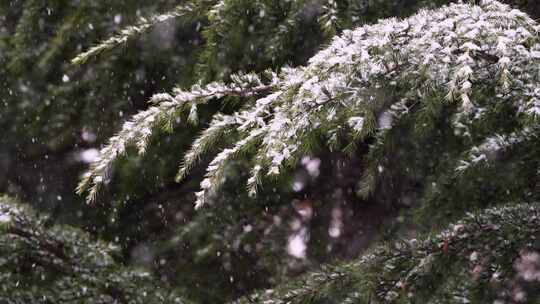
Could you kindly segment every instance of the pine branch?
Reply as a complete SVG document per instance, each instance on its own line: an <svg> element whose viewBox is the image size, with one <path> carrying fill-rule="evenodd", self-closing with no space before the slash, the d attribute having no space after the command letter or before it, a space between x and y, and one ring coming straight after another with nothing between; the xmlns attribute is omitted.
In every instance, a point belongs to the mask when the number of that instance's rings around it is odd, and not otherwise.
<svg viewBox="0 0 540 304"><path fill-rule="evenodd" d="M482 164L487 164L501 158L500 154L512 149L527 142L534 140L538 140L539 129L538 127L528 128L527 127L522 130L517 131L510 134L502 135L496 134L485 139L482 144L473 147L465 153L466 157L460 160L459 165L455 168L456 174L464 174L473 168L481 165Z"/></svg>
<svg viewBox="0 0 540 304"><path fill-rule="evenodd" d="M263 94L271 90L276 84L263 84L257 75L251 74L233 76L233 83L227 85L215 82L202 87L198 85L193 86L190 91L184 91L180 89L175 90L175 95L166 94L155 94L149 102L155 105L133 116L131 120L126 122L119 133L111 138L106 146L101 149L97 160L91 164L90 170L82 177L77 189L77 193L81 194L88 190L87 203L95 202L100 187L108 182L113 164L116 159L126 153L127 146L136 146L139 156L144 154L153 131L158 126L170 126L187 109L191 110L191 105L202 104L214 99L226 96L232 96L246 98Z"/></svg>
<svg viewBox="0 0 540 304"><path fill-rule="evenodd" d="M196 164L201 160L202 156L209 152L211 149L215 149L218 144L233 127L238 124L234 116L217 114L210 123L210 127L204 130L199 137L195 139L190 150L185 153L182 164L176 177L176 181L179 182L185 179Z"/></svg>
<svg viewBox="0 0 540 304"><path fill-rule="evenodd" d="M493 300L508 298L512 285L505 285L523 275L516 266L527 251L536 249L530 240L535 238L540 232L540 204L525 204L495 207L476 214L470 214L444 231L432 236L428 235L421 238L401 241L385 246L380 246L351 262L325 266L321 270L309 273L297 281L256 293L234 303L290 303L342 303L348 300L354 303L401 303L401 301L429 303L433 300L446 299L451 303L495 301ZM474 291L478 289L484 289L480 294ZM459 294L461 298L454 298L453 294Z"/></svg>
<svg viewBox="0 0 540 304"><path fill-rule="evenodd" d="M326 0L322 7L323 11L322 15L318 19L320 25L323 31L327 37L332 37L338 32L339 28L339 19L338 15L339 11L338 8L338 4L336 0Z"/></svg>
<svg viewBox="0 0 540 304"><path fill-rule="evenodd" d="M187 303L173 290L169 290L153 279L148 273L127 268L117 264L112 258L115 248L112 244L92 241L90 236L79 230L64 226L46 226L44 223L46 219L39 216L13 199L0 196L0 254L3 258L0 262L0 279L3 283L0 287L0 302L11 303L35 303L46 301L57 303L72 303L72 301L82 301L90 303L107 303L111 302L136 303Z"/></svg>
<svg viewBox="0 0 540 304"><path fill-rule="evenodd" d="M205 177L201 183L202 190L196 193L197 199L194 206L198 209L206 203L208 197L213 196L218 190L220 185L223 184L226 167L233 159L250 150L259 141L263 131L257 130L252 132L246 137L237 143L231 149L225 149L216 156L209 164Z"/></svg>
<svg viewBox="0 0 540 304"><path fill-rule="evenodd" d="M280 74L272 76L271 85L263 85L259 79L239 80L232 76L232 84L212 84L204 88L195 87L189 92L178 92L168 109L152 108L136 116L116 138L101 152L102 158L92 168L79 189L90 188L90 201L107 177L111 162L132 142L143 152L152 130L154 118L147 124L146 115L155 110L160 119L171 121L182 108L176 103L179 99L189 103L190 117L195 117L196 105L225 95L243 97L256 97L241 110L231 115L238 123L228 125L222 129L238 126L239 136L233 146L242 144L252 133L262 138L252 147L258 151L249 157L256 168L248 181L250 191L254 192L264 176L277 177L287 173L303 154L315 148L320 137L325 145L336 145L338 130L349 137L349 152L359 143L365 143L379 132L379 115L406 100L417 103L422 115L413 116L415 126L423 126L427 122L441 121L437 116L445 112L451 119L444 121L456 135L467 140L477 136L479 121L495 120L498 104L507 103L516 109L516 114L508 118L513 122L525 121L523 127L533 127L538 124L537 115L540 108L540 91L536 87L540 58L540 43L536 33L539 25L522 13L495 1L486 1L478 6L455 4L428 12L424 11L404 20L390 19L344 32L341 36L335 37L330 45L311 58L307 67L283 68ZM208 131L192 146L177 177L182 178L205 152L220 131L219 120L213 120ZM204 189L218 189L217 185L206 185L211 182L219 183L220 178L211 178L204 181ZM222 14L229 9L227 1L215 6L216 14ZM373 172L367 172L366 179L372 180L368 184L374 185ZM446 96L455 106L444 107L446 101L440 96ZM493 80L493 75L501 75L501 80ZM131 134L130 124L138 125ZM350 128L343 128L343 122L347 122ZM243 82L250 83L246 87L238 84ZM373 187L364 187L366 194ZM225 160L228 150L222 150ZM495 92L493 96L485 92Z"/></svg>
<svg viewBox="0 0 540 304"><path fill-rule="evenodd" d="M119 46L124 45L130 40L134 39L146 33L158 24L182 17L186 20L190 20L200 16L201 6L204 6L205 0L201 3L188 1L186 3L179 5L169 12L159 15L155 15L147 18L141 17L137 24L123 29L117 34L99 43L99 44L80 54L71 60L72 65L80 65L84 64L90 60L99 56L105 52L113 50Z"/></svg>
<svg viewBox="0 0 540 304"><path fill-rule="evenodd" d="M302 22L302 16L304 16L305 1L303 0L290 1L290 8L285 11L287 11L287 15L275 29L269 40L267 48L265 49L268 55L273 62L276 62L279 58L283 56L282 50L287 48L287 45L293 40L296 33L301 30Z"/></svg>

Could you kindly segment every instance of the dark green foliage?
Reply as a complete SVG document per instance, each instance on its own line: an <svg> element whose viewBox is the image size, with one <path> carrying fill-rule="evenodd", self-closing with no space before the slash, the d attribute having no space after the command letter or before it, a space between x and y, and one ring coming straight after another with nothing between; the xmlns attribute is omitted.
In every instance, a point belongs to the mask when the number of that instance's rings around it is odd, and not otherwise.
<svg viewBox="0 0 540 304"><path fill-rule="evenodd" d="M299 280L291 284L287 284L246 297L237 303L418 303L491 303L498 301L537 303L540 299L540 280L531 278L539 275L540 257L537 252L540 245L540 204L514 204L488 209L478 213L468 215L442 232L419 239L400 240L374 248L353 262L325 266L321 270L309 273Z"/></svg>
<svg viewBox="0 0 540 304"><path fill-rule="evenodd" d="M194 49L187 47L197 41L198 34L191 31L193 23L179 29L175 24L168 24L165 31L171 39L168 44L158 44L162 56L154 56L157 45L151 42L159 38L159 32L152 32L142 42L126 44L123 52L93 65L72 70L69 60L97 40L112 34L118 26L135 22L137 10L143 9L148 13L169 8L170 1L151 2L115 1L115 4L71 1L9 1L0 7L2 17L0 62L5 69L0 69L0 81L3 93L0 113L0 125L3 131L1 140L2 172L0 183L2 189L18 194L40 203L40 207L59 207L55 196L60 195L66 202L79 201L73 194L73 187L83 165L79 159L80 152L100 144L104 137L110 136L123 116L144 105L145 99L159 88L169 88L175 83L190 82L190 55ZM178 47L180 41L186 45L180 51Z"/></svg>
<svg viewBox="0 0 540 304"><path fill-rule="evenodd" d="M186 303L179 295L153 278L150 274L142 270L127 268L117 262L118 252L115 245L92 240L91 236L75 228L67 226L50 226L48 218L36 215L33 211L10 198L3 196L0 200L0 282L0 302L5 303Z"/></svg>
<svg viewBox="0 0 540 304"><path fill-rule="evenodd" d="M72 192L85 165L76 158L84 150L101 146L135 111L148 108L146 101L152 94L217 80L229 81L230 75L240 71L261 73L269 68L279 72L287 65L300 66L343 30L391 16L406 17L422 7L432 8L451 2L414 0L338 1L222 1L202 0L188 1L11 1L0 2L0 129L0 191L20 195L37 208L51 214L39 230L52 241L85 248L85 253L73 257L84 272L95 264L94 254L108 255L106 271L97 273L99 284L87 284L100 294L115 293L103 286L111 280L119 280L119 287L129 295L142 296L135 288L168 296L169 287L179 287L183 297L202 303L221 303L249 294L254 290L282 286L261 297L277 301L300 286L285 284L296 275L335 258L355 258L375 240L400 238L439 229L463 217L465 213L515 201L530 202L539 201L540 185L538 129L534 127L522 144L505 148L478 165L456 173L455 168L478 154L468 148L477 147L493 135L508 137L533 124L516 118L515 107L502 103L491 109L485 120L471 125L474 136L465 141L448 126L456 104L438 102L443 96L429 95L420 107L411 102L411 112L390 131L377 133L375 114L380 114L388 104L373 109L371 133L343 137L328 147L323 147L325 126L305 137L302 150L313 159L321 159L320 176L307 179L307 187L297 194L291 190L291 181L309 175L298 157L287 165L290 173L279 180L265 179L257 198L249 197L243 186L252 165L246 157L257 152L253 145L226 168L227 182L212 204L199 211L193 211L193 194L204 175L203 168L211 159L202 157L201 166L194 166L189 177L178 184L173 182L182 159L196 134L209 124L215 112L233 113L244 106L246 99L231 97L198 107L198 124L172 125L167 130L156 132L144 157L129 153L113 167L114 177L99 198L99 204L88 207ZM507 294L492 293L493 289L509 290L506 285L493 285L469 276L471 252L476 251L488 259L481 263L501 263L511 273L503 278L527 290L530 302L537 284L517 279L510 258L519 258L526 247L519 234L537 230L519 230L510 220L504 226L518 235L500 235L512 243L492 246L506 252L499 261L489 261L490 253L479 247L442 255L440 234L415 244L436 256L436 263L454 266L432 272L400 289L373 284L380 278L393 282L404 276L401 270L382 269L379 258L369 262L337 263L307 277L316 284L302 290L294 301L312 303L368 302L397 290L399 300L407 303L406 292L414 290L417 303L447 299L447 292L463 281L462 292L472 289L471 298L480 302L497 299L513 301ZM20 255L11 255L18 261L1 270L0 274L19 275L20 283L32 286L7 295L12 301L16 294L25 304L43 293L55 303L62 290L78 292L88 282L72 269L74 276L64 276L55 268L41 268L35 273L30 262L20 260ZM373 249L369 252L394 258L393 263L413 267L421 257L407 241L397 247L390 245ZM286 248L295 221L301 221L310 234L306 259L292 258ZM51 256L39 254L39 240L4 235L33 261ZM71 65L72 59L111 37L122 37L122 27L140 26L127 40L111 41L77 66ZM421 87L424 79L413 74L410 85L381 93L389 100ZM343 213L344 232L337 238L328 236L335 209ZM540 15L538 1L507 1L536 18ZM151 269L165 283L158 283L123 264ZM56 278L51 284L65 284L59 289L41 283L40 274ZM477 217L491 221L507 219L491 211ZM478 92L475 100L488 103L493 91ZM466 241L492 242L491 231ZM225 132L218 137L223 142L235 142L237 134ZM85 228L92 236L66 225L50 227L55 221ZM111 250L106 243L92 241L97 238L115 242L120 250ZM11 242L0 245L1 252L13 252ZM209 144L209 153L219 152L218 141ZM512 214L527 215L522 207L508 210ZM0 290L11 292L15 279ZM314 213L311 219L301 217L307 209ZM168 15L166 23L151 17ZM146 250L150 253L147 260L137 254ZM516 224L533 219L524 216ZM13 270L20 265L25 275ZM536 245L527 248L538 252Z"/></svg>

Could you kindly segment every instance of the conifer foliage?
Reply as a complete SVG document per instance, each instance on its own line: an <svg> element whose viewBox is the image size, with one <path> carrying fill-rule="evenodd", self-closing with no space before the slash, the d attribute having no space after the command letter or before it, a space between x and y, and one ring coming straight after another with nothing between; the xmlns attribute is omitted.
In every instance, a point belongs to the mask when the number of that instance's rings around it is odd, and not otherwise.
<svg viewBox="0 0 540 304"><path fill-rule="evenodd" d="M89 235L79 230L66 226L58 226L48 227L46 217L39 216L33 211L11 198L3 196L0 200L0 282L0 302L5 303L186 303L178 294L154 281L149 273L135 269L128 269L116 262L114 257L118 248L111 244L93 241Z"/></svg>
<svg viewBox="0 0 540 304"><path fill-rule="evenodd" d="M167 117L165 125L169 125L173 120L184 121L196 116L197 104L228 95L241 96L244 101L241 110L229 115L219 115L188 152L180 169L179 177L183 178L219 132L230 132L229 140L211 162L197 196L196 206L200 206L219 189L227 164L239 154L252 158L252 174L248 181L249 189L254 193L262 180L269 176L278 176L294 167L301 156L313 153L314 141L321 142L333 150L342 149L366 140L384 141L384 136L404 119L418 125L424 124L423 119L436 120L439 113L429 108L449 107L448 126L461 140L464 147L473 150L465 159L456 161L456 170L462 172L471 165L487 159L486 155L496 153L505 146L492 138L510 137L505 141L509 147L537 135L537 124L540 113L540 97L537 87L539 71L536 62L540 62L539 25L524 13L497 2L487 1L479 6L453 4L435 11L424 11L404 20L389 19L348 31L333 39L331 45L310 59L308 66L282 70L277 76L272 76L269 84L265 84L256 76L236 76L233 85L212 83L203 88L196 86L187 92L180 90L174 95L156 95L153 100L168 99L138 114L101 152L100 157L79 186L80 192L91 186L89 200L93 200L98 188L107 178L111 162L135 139L139 152L143 154L153 126ZM502 129L494 122L486 127L487 122L495 120L501 106L510 107L511 115L507 120L513 133ZM257 99L257 93L268 93ZM363 192L372 192L369 186Z"/></svg>
<svg viewBox="0 0 540 304"><path fill-rule="evenodd" d="M94 95L95 64L100 72L115 68L106 58L123 61L114 49L127 46L162 24L177 20L191 39L179 46L185 72L168 67L166 76L181 75L177 89L153 95L142 110L127 118L117 133L104 144L75 189L97 211L101 206L115 214L109 218L117 227L135 226L136 236L106 235L102 238L116 241L122 249L74 227L57 224L13 199L0 196L0 303L169 303L206 302L263 303L538 303L540 299L540 74L540 24L518 9L535 7L532 1L513 1L515 7L493 0L452 3L434 10L437 5L451 1L395 0L362 1L339 0L197 0L184 1L165 13L143 18L71 59L71 65L61 84L45 86L44 92L66 90L75 95L83 84ZM121 179L125 156L142 161L163 150L176 150L160 161L169 167L175 158L177 188L164 189L164 195L139 198L159 216L156 232L114 216L132 211L139 217L140 205L114 204L131 200L122 190L113 200L99 192ZM37 0L14 4L21 19L14 40L5 38L9 29L0 28L0 47L13 49L8 70L0 76L9 79L32 66L21 50L31 39L23 24L39 25L32 17L47 6ZM335 261L321 267L311 264L333 258L331 242L358 241L366 231L343 229L345 210L360 213L374 208L381 219L376 242L355 246L349 261ZM336 173L337 178L313 174L301 181L299 169L315 159L323 163L320 169ZM129 251L133 245L149 248L142 268L127 266L138 257ZM87 3L65 22L65 34L95 5ZM308 180L315 185L329 184L314 193L294 193L296 184ZM413 9L425 7L406 19L390 18L401 8ZM61 49L50 49L39 67L45 71ZM294 258L287 245L299 239L304 252ZM294 280L288 271L299 265L295 271L308 271ZM175 200L188 203L174 208L168 198L180 194ZM35 95L27 86L20 86L20 96ZM63 33L47 45L64 45ZM156 164L139 162L133 171ZM18 105L5 105L10 111L19 112ZM149 177L143 169L134 178ZM346 166L350 176L342 177ZM51 113L64 117L62 110ZM194 183L198 190L190 195Z"/></svg>
<svg viewBox="0 0 540 304"><path fill-rule="evenodd" d="M477 214L469 214L463 219L438 234L418 239L401 240L374 248L360 258L352 262L327 266L318 271L307 274L296 282L254 294L237 303L347 303L512 303L517 302L536 303L540 298L540 257L538 253L540 226L540 209L538 204L518 204L510 207L498 207L489 209ZM512 238L511 242L504 241Z"/></svg>
<svg viewBox="0 0 540 304"><path fill-rule="evenodd" d="M420 178L433 181L423 194L424 210L454 188L444 180L462 181L484 175L510 149L519 168L527 157L536 165L527 173L538 182L538 122L540 118L539 69L540 58L539 25L524 13L496 1L483 1L480 5L454 4L432 11L422 11L404 20L389 19L343 32L332 40L331 44L311 58L305 67L287 68L261 76L253 74L231 76L232 83L212 83L153 97L157 104L138 114L101 151L100 156L80 184L80 192L90 188L89 202L95 199L97 190L109 176L109 169L115 158L124 152L128 144L134 143L140 153L144 153L148 138L157 126L196 121L197 107L202 103L217 102L225 96L239 97L242 101L239 110L231 114L217 114L185 155L178 176L179 180L186 178L194 164L219 144L221 148L210 163L197 195L196 206L200 207L219 194L229 164L237 157L250 158L251 173L246 185L252 195L272 177L280 177L294 169L302 156L316 154L320 144L330 150L354 153L358 146L367 145L366 164L357 190L360 198L370 198L383 180L384 163L381 159L391 152L386 147L393 136L408 134L412 140L425 140L441 132L435 126L449 131L439 139L456 141L449 156L444 154L440 172ZM247 302L258 300L262 303L332 303L432 301L465 302L516 298L516 291L509 291L512 280L517 280L515 261L531 255L536 250L532 242L538 233L537 206L524 204L516 207L493 208L478 216L470 216L447 231L420 241L414 240L377 248L351 264L341 265L310 274L296 287L287 286L250 297ZM516 197L536 199L537 182L528 189L521 187ZM506 238L512 238L510 243L499 243ZM440 183L447 189L437 190ZM327 23L335 19L324 17Z"/></svg>

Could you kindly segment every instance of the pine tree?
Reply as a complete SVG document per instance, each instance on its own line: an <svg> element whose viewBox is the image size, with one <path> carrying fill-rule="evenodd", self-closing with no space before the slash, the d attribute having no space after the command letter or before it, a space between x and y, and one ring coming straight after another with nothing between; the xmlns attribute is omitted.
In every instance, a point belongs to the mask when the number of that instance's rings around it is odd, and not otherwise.
<svg viewBox="0 0 540 304"><path fill-rule="evenodd" d="M229 83L215 82L185 90L178 89L172 94L157 94L151 100L155 105L133 117L101 152L101 156L81 182L79 191L90 189L89 202L94 200L116 157L123 154L129 145L135 145L140 154L144 153L153 129L161 125L170 130L172 124L179 121L196 122L197 109L202 104L228 96L242 99L241 109L231 114L217 114L186 154L178 175L180 181L198 161L219 143L223 147L210 163L195 205L199 207L219 196L221 184L225 182L230 163L239 157L251 159L248 189L253 194L270 179L283 176L295 169L302 156L321 153L321 148L353 154L362 153L365 160L357 191L359 198L377 205L379 193L388 188L383 184L397 180L401 189L415 183L421 224L430 224L427 215L444 223L473 207L503 204L509 201L533 201L538 199L538 118L540 107L535 91L537 69L533 62L539 61L538 25L524 13L494 1L485 1L481 6L453 5L434 11L425 11L402 21L390 19L348 31L333 39L331 45L311 58L307 67L284 68L278 73L232 75ZM410 140L410 151L397 150L403 155L388 161L388 155L396 155L395 146L404 137ZM402 170L415 173L413 178L401 177ZM433 212L438 208L452 212ZM413 161L403 163L410 156Z"/></svg>
<svg viewBox="0 0 540 304"><path fill-rule="evenodd" d="M435 6L440 2L408 1L315 1L236 1L189 1L166 13L144 18L72 59L83 71L126 56L114 49L121 45L128 49L161 24L177 20L184 27L196 27L202 41L187 58L198 64L184 74L178 89L152 96L148 107L125 122L119 133L111 137L77 188L92 203L109 201L115 229L125 229L144 209L146 227L160 226L154 230L136 228L122 241L128 244L146 241L158 244L153 267L157 274L185 288L186 297L202 302L222 302L245 295L258 288L278 287L249 296L239 301L273 303L411 302L516 301L535 301L535 246L539 174L537 71L535 64L539 59L538 24L525 14L495 1L485 1L479 6L460 4L422 12L403 20L393 18L354 28L367 22L395 15L398 8L407 7L405 15L427 4ZM338 263L307 275L297 283L287 284L288 276L327 260L329 250L338 256L353 257L370 245L373 238L386 239L388 245L376 247L349 263ZM287 239L296 236L306 242L310 235L308 258L292 259L286 251ZM364 224L374 230L360 246L351 244L359 240L345 235ZM158 177L151 187L157 194L144 195L148 178ZM438 231L463 218L462 222L431 238L429 231ZM519 5L534 15L534 2L523 1ZM31 16L34 3L29 0L23 12ZM280 222L301 222L300 228L290 228ZM131 193L139 204L123 204ZM201 182L195 198L186 193ZM201 132L188 149L186 144L197 131ZM417 240L394 242L418 233ZM300 195L294 187L304 190L302 199L289 202ZM175 172L179 187L170 186ZM25 61L13 56L14 67ZM135 177L143 187L130 185ZM196 199L197 212L188 206ZM178 272L187 270L189 274L178 278ZM176 228L166 222L186 224ZM201 283L214 289L197 288ZM345 219L345 228L336 218ZM323 43L330 44L316 53ZM180 163L177 171L170 164Z"/></svg>

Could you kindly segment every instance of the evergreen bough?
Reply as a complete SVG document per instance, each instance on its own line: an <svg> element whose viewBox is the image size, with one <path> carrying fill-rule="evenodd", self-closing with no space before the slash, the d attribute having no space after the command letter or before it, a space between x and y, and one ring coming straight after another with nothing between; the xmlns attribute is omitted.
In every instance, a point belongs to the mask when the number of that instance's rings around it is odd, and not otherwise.
<svg viewBox="0 0 540 304"><path fill-rule="evenodd" d="M48 224L49 218L39 215L14 199L2 195L0 202L0 303L180 303L187 303L179 294L152 277L147 271L127 268L114 260L119 248L111 243L92 240L90 235L72 227Z"/></svg>
<svg viewBox="0 0 540 304"><path fill-rule="evenodd" d="M434 11L424 11L404 20L388 19L352 30L346 30L327 47L312 58L306 67L284 68L277 74L270 73L265 77L250 74L233 76L231 83L211 83L205 86L196 85L187 91L178 89L174 94L157 94L150 101L159 103L136 115L101 151L100 156L79 185L79 192L90 189L89 201L93 201L100 186L108 180L112 163L131 144L136 144L139 153L144 153L148 139L157 125L165 125L170 131L172 122L195 121L197 105L228 96L241 97L242 109L232 114L218 114L186 154L178 178L183 179L197 160L212 146L219 133L227 132L227 136L219 139L222 149L211 162L197 196L196 206L201 206L220 189L227 164L241 154L252 160L252 172L248 182L250 192L255 193L263 180L269 177L278 177L294 168L303 155L316 153L315 147L322 143L331 150L354 151L356 146L362 143L372 144L359 193L368 197L385 167L379 164L385 152L386 136L407 123L423 135L437 130L425 128L431 122L440 120L444 108L445 124L459 138L462 155L455 160L455 171L463 174L469 167L485 160L505 149L524 142L537 142L540 103L538 85L540 50L538 39L539 25L524 13L495 1L484 1L481 5L453 4ZM502 107L508 112L504 125L499 122Z"/></svg>
<svg viewBox="0 0 540 304"><path fill-rule="evenodd" d="M240 101L239 110L231 114L218 113L185 155L177 178L182 181L207 153L217 153L209 165L195 204L199 207L213 200L227 177L227 170L234 159L244 156L250 163L249 191L254 194L272 178L283 177L294 168L302 156L318 153L321 145L330 150L363 155L362 178L356 188L359 199L377 201L378 187L398 170L415 171L402 163L395 168L388 166L394 142L405 137L417 147L435 138L417 157L427 163L436 160L437 165L416 177L423 185L420 190L419 210L430 214L435 207L472 209L478 205L485 210L467 217L440 234L376 247L353 262L325 267L320 271L308 274L300 281L255 294L239 301L269 303L330 303L415 302L452 303L498 301L538 301L538 281L523 264L537 262L539 205L532 203L485 208L489 205L507 204L509 198L527 202L537 201L540 182L538 130L540 107L538 86L540 51L538 36L539 25L525 14L495 1L484 1L479 5L455 4L433 11L423 11L405 20L389 19L341 33L329 46L313 57L305 67L289 68L280 66L275 72L238 74L213 77L217 65L200 68L207 71L199 85L154 96L148 109L133 116L101 151L100 156L78 186L81 193L89 189L88 202L94 201L101 186L109 181L114 161L132 145L143 155L157 127L173 133L177 123L198 124L198 110L203 104L231 99ZM21 260L20 250L40 268L36 274L58 278L44 285L37 284L38 276L24 276L7 284L1 295L12 301L38 302L36 295L45 295L52 303L72 299L89 280L94 283L89 302L146 301L145 287L154 301L181 300L175 294L160 288L141 273L121 268L115 264L106 245L95 244L68 228L44 228L39 219L16 204L5 202L0 217L7 262L1 276L17 276L26 262ZM146 19L76 58L73 63L81 63L146 31L156 23L195 12L187 5L164 15ZM330 36L339 31L342 2L325 1L318 19L324 32ZM207 64L220 57L215 46L226 23L217 23L206 32L210 49L201 56ZM212 6L209 20L244 7L233 1L199 2ZM298 16L292 13L286 19L291 28L279 27L285 33L291 33ZM492 173L506 172L506 179L494 180ZM497 197L493 202L477 197L484 195ZM35 289L16 289L21 282ZM206 82L211 78L230 79L226 81ZM105 260L104 273L96 265ZM470 189L479 185L487 187L466 193ZM267 6L268 2L254 1L254 5ZM433 217L439 218L446 214L439 210ZM292 1L290 5L304 5L302 1ZM515 178L515 184L500 185ZM118 286L110 290L110 280ZM94 278L86 275L91 267ZM435 150L443 153L430 155Z"/></svg>
<svg viewBox="0 0 540 304"><path fill-rule="evenodd" d="M400 240L376 247L354 261L326 266L319 270L307 274L297 281L253 294L236 303L290 304L299 303L538 303L540 299L540 256L537 252L540 248L540 205L524 203L492 208L476 213L469 214L440 233L417 239Z"/></svg>

